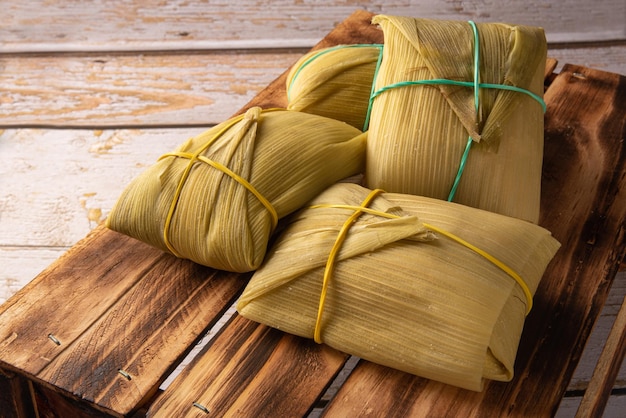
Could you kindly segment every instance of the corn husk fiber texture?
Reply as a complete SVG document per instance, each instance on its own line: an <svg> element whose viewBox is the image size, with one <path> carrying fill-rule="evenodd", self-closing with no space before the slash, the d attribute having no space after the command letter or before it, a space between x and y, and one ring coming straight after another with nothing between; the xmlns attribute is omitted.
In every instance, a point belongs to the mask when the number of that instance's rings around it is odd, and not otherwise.
<svg viewBox="0 0 626 418"><path fill-rule="evenodd" d="M474 391L482 390L484 379L510 380L526 313L526 300L520 286L500 268L467 247L436 233L434 239L425 224L435 226L456 235L495 257L522 277L533 295L547 265L560 245L545 229L525 221L441 200L404 194L385 193L376 197L369 208L402 216L393 220L364 212L352 225L340 250L329 282L321 323L322 341L330 346L373 362ZM292 216L288 226L277 239L262 266L254 274L238 303L238 310L245 317L306 338L313 338L325 267L340 228L352 212L343 208L319 207L303 209ZM370 191L356 184L342 183L333 186L313 200L312 205L325 204L360 205Z"/></svg>
<svg viewBox="0 0 626 418"><path fill-rule="evenodd" d="M341 45L310 52L302 57L290 70L287 81L288 103L288 109L321 115L346 122L360 129L364 128L374 76L378 61L381 54L382 45L356 44L358 45Z"/></svg>
<svg viewBox="0 0 626 418"><path fill-rule="evenodd" d="M528 95L514 91L479 88L479 110L475 109L474 88L451 85L393 87L373 100L369 131L366 164L366 185L371 188L381 188L387 191L447 199L458 170L469 136L473 139L467 162L454 199L458 203L534 222L538 222L543 148L543 109L540 103ZM385 32L383 58L375 83L375 90L403 81L442 79L470 82L474 81L474 34L468 22L445 21L378 15L372 20ZM546 49L545 35L541 28L493 23L477 24L480 47L480 82L516 86L542 97Z"/></svg>
<svg viewBox="0 0 626 418"><path fill-rule="evenodd" d="M237 272L244 272L256 269L262 262L275 223L272 215L256 196L224 172L200 161L194 162L176 200L176 191L191 160L177 156L165 156L131 182L120 196L107 221L107 227L143 241L163 250L213 268ZM227 121L182 144L175 152L193 154L206 145L208 141L214 141L201 155L226 167L247 181L270 203L279 219L296 210L327 187L344 178L362 172L364 163L365 141L361 131L345 123L315 115L285 110L264 111L256 107L247 111L241 120ZM176 201L169 228L165 227L172 201ZM171 249L165 242L164 233L167 228Z"/></svg>

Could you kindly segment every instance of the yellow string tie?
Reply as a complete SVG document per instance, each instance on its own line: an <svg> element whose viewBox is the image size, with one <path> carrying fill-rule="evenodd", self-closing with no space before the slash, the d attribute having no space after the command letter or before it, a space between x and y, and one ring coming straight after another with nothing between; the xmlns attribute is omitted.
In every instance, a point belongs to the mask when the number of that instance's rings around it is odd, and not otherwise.
<svg viewBox="0 0 626 418"><path fill-rule="evenodd" d="M350 227L354 224L356 220L362 213L366 213L391 219L395 219L400 218L400 216L366 207L375 197L384 190L379 189L375 189L368 196L360 206L353 205L333 204L321 204L310 206L310 208L337 208L355 211L343 225L333 246L326 264L324 273L323 282L314 333L314 339L316 343L321 343L321 320L329 282L337 255ZM424 227L440 234L456 242L473 251L493 264L514 279L524 292L526 299L526 316L533 307L533 296L526 282L515 271L499 260L490 254L457 236L443 229L427 223L423 223Z"/></svg>
<svg viewBox="0 0 626 418"><path fill-rule="evenodd" d="M322 343L321 336L321 323L329 281L333 271L336 257L346 237L348 230L356 220L364 211L364 210L377 195L384 191L380 189L375 189L369 194L361 204L361 206L355 206L355 211L343 224L328 257L324 272L322 288L319 301L318 310L314 333L314 341L320 345Z"/></svg>
<svg viewBox="0 0 626 418"><path fill-rule="evenodd" d="M513 278L523 291L526 298L526 316L529 313L533 305L533 296L528 286L525 282L522 277L518 275L515 271L499 260L485 251L479 248L457 236L449 232L435 226L426 223L422 224L427 228L447 237L475 252L483 257L499 268Z"/></svg>
<svg viewBox="0 0 626 418"><path fill-rule="evenodd" d="M188 178L192 168L196 162L201 162L207 164L224 173L243 186L255 196L260 201L270 214L272 219L272 230L274 230L278 222L278 215L275 209L269 201L251 184L245 179L222 164L201 155L206 150L227 131L244 118L246 114L242 114L230 119L215 135L194 153L180 152L173 152L164 154L158 159L159 161L167 157L187 158L189 161L179 181L166 218L164 228L163 237L165 244L171 253L178 257L183 257L175 249L172 245L169 238L169 232L173 216L179 201L184 185ZM283 110L273 108L262 110L264 112Z"/></svg>

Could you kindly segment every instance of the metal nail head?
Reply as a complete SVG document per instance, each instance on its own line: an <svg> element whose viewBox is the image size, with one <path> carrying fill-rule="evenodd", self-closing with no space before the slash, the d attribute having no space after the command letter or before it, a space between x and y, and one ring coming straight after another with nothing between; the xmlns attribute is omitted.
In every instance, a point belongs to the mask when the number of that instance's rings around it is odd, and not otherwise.
<svg viewBox="0 0 626 418"><path fill-rule="evenodd" d="M119 369L118 372L121 375L125 378L130 381L132 379L131 375L127 372L123 370Z"/></svg>
<svg viewBox="0 0 626 418"><path fill-rule="evenodd" d="M210 413L209 409L205 407L206 406L200 404L194 401L193 406L199 409L208 414L209 413Z"/></svg>
<svg viewBox="0 0 626 418"><path fill-rule="evenodd" d="M52 341L58 346L62 345L61 344L61 343L52 333L48 334L48 338Z"/></svg>

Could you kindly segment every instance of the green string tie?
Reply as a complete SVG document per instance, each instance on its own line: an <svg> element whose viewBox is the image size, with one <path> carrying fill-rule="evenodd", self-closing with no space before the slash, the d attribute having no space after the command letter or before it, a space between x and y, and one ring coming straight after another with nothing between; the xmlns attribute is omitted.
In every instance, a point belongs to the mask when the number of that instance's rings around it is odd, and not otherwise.
<svg viewBox="0 0 626 418"><path fill-rule="evenodd" d="M500 84L486 83L480 83L480 55L478 30L476 24L472 21L468 21L472 29L474 41L474 62L473 81L460 81L445 79L439 79L408 81L402 81L385 86L373 92L370 97L366 122L363 128L364 131L368 129L373 100L381 94L392 89L400 87L419 85L453 85L473 88L474 92L474 103L477 118L480 105L479 98L479 89L483 88L488 89L496 89L512 91L522 93L528 95L540 104L544 113L546 112L546 105L543 99L538 95L528 90L516 86ZM448 201L452 201L455 195L466 164L473 140L470 135L459 164L459 167L448 197ZM373 86L375 85L382 56L382 48L381 53L374 77L373 82Z"/></svg>

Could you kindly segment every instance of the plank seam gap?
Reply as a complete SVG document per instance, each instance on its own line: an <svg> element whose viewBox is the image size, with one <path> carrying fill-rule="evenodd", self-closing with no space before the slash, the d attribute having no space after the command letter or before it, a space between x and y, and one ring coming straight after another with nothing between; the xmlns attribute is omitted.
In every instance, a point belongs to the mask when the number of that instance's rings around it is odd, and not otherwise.
<svg viewBox="0 0 626 418"><path fill-rule="evenodd" d="M35 43L27 45L19 44L0 44L0 57L9 55L66 54L141 54L145 53L149 54L168 53L185 54L194 53L198 54L219 52L240 53L248 51L253 52L284 52L298 50L307 50L315 46L319 41L318 39L295 39L286 40L252 40L240 41L234 40L222 41L170 42L157 42L147 46L144 42L136 44L132 43L124 44L119 43L101 44L69 43L65 44L51 43ZM584 38L572 38L570 34L548 34L547 48L562 49L593 47L626 46L626 33L616 32L603 36Z"/></svg>
<svg viewBox="0 0 626 418"><path fill-rule="evenodd" d="M67 122L64 124L31 124L27 123L23 124L4 124L0 123L0 130L35 129L60 130L111 130L134 129L175 129L198 128L204 128L208 129L216 125L215 123L204 124L200 123L172 124L160 124L156 123L152 124L102 124L88 125L82 124L78 125Z"/></svg>

